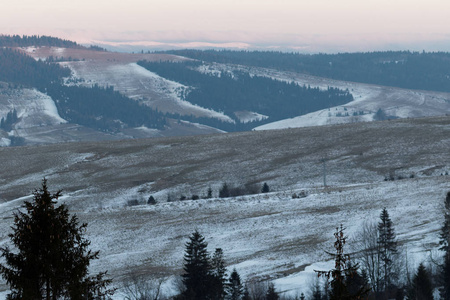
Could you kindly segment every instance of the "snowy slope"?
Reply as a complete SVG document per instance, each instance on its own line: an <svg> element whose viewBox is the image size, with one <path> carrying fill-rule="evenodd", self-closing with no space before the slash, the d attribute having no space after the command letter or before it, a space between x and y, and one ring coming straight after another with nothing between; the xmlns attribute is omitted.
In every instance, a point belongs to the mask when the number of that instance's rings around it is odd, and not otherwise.
<svg viewBox="0 0 450 300"><path fill-rule="evenodd" d="M28 199L43 177L47 177L51 190L63 189L64 201L81 220L89 224L87 233L94 249L101 250L100 259L92 265L92 272L108 269L117 287L131 271L148 276L167 277L181 273L184 245L190 233L197 229L206 237L211 252L216 247L223 248L229 269L235 267L245 279L262 278L274 280L279 290L292 293L301 291L306 293L313 269L329 267L329 259L323 250L332 251L334 229L341 223L347 228L347 233L351 238L365 220L377 220L382 207L388 208L401 244L407 246L411 269L424 260L428 263L430 252L436 258L438 230L443 219L441 209L445 194L450 188L450 176L440 175L450 171L450 157L447 152L450 145L450 117L402 120L292 129L203 136L95 143L74 143L33 147L6 148L0 149L4 164L0 172L0 245L7 243L7 234L11 225L11 214L24 199ZM267 182L275 192L231 199L207 199L195 201L165 202L169 194L178 199L182 195L204 195L210 185L215 195L225 180L231 185ZM322 166L320 159L327 157L327 189L322 186ZM391 172L409 179L385 182L383 178ZM150 194L160 203L152 207L144 204ZM292 199L292 194L305 190L306 198ZM144 205L127 206L128 200L136 200Z"/></svg>
<svg viewBox="0 0 450 300"><path fill-rule="evenodd" d="M181 84L163 78L134 63L111 62L105 63L101 61L81 61L79 62L68 62L62 64L70 67L74 73L74 77L84 79L87 86L95 84L102 86L113 86L116 90L133 99L164 112L177 113L181 115L192 115L200 117L207 117L216 118L224 121L233 122L231 118L221 113L194 105L182 99L182 95L189 92L190 88Z"/></svg>
<svg viewBox="0 0 450 300"><path fill-rule="evenodd" d="M372 121L374 113L381 108L387 115L402 118L433 116L439 116L450 112L450 94L439 92L413 90L342 81L296 73L263 68L223 64L215 63L199 67L199 71L217 76L222 72L243 71L256 76L261 76L287 82L295 82L299 84L314 87L318 87L325 90L329 87L333 87L345 90L348 89L354 97L354 101L342 106L326 109L289 119L278 121L260 126L254 129L261 130L291 128L299 127Z"/></svg>

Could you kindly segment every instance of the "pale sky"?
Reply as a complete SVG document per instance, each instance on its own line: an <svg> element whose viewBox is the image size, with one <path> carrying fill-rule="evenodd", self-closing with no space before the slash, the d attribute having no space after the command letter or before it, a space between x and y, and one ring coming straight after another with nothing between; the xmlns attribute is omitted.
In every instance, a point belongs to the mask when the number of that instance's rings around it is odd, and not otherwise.
<svg viewBox="0 0 450 300"><path fill-rule="evenodd" d="M354 51L416 49L450 51L450 0L290 0L97 0L0 0L0 26L2 34L53 35L83 43L94 41L122 41L170 43L204 42L211 43L237 43L259 47L282 47L308 51Z"/></svg>

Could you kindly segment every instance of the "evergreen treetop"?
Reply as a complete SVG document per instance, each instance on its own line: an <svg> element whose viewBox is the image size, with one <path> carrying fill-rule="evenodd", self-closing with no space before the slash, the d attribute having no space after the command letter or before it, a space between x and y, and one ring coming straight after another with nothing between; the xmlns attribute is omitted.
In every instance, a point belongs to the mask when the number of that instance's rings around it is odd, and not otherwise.
<svg viewBox="0 0 450 300"><path fill-rule="evenodd" d="M210 270L209 257L207 250L207 244L204 237L196 230L189 238L189 240L184 247L186 248L184 258L185 263L184 266L183 283L186 289L183 294L184 299L196 299L200 300L204 299L208 299L209 295Z"/></svg>
<svg viewBox="0 0 450 300"><path fill-rule="evenodd" d="M24 211L18 211L14 216L14 225L9 236L11 241L18 252L13 252L7 247L0 248L1 256L5 259L5 264L0 265L0 271L10 287L11 292L7 299L96 299L105 298L114 292L106 288L111 281L104 279L106 272L92 276L88 276L88 268L91 260L98 258L99 252L88 250L90 243L83 235L87 226L86 222L80 225L76 216L69 216L68 210L64 204L56 206L57 201L61 194L60 190L52 195L48 190L45 178L42 183L42 187L34 192L33 201L25 201L23 207Z"/></svg>

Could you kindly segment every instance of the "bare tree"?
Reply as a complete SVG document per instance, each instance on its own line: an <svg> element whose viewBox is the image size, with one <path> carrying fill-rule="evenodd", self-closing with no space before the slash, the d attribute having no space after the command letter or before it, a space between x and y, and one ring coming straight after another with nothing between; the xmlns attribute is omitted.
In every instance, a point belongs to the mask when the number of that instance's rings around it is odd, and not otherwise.
<svg viewBox="0 0 450 300"><path fill-rule="evenodd" d="M378 242L378 231L377 224L373 222L365 221L360 231L356 234L355 238L356 242L355 246L358 250L359 254L359 259L361 266L366 272L369 278L370 283L373 291L377 294L381 291L381 284L382 276L380 264L380 246Z"/></svg>
<svg viewBox="0 0 450 300"><path fill-rule="evenodd" d="M123 283L122 293L125 300L162 300L167 299L162 292L161 287L165 280L165 278L161 278L157 279L149 278L135 274L131 274Z"/></svg>
<svg viewBox="0 0 450 300"><path fill-rule="evenodd" d="M255 279L246 282L246 287L249 293L250 297L250 299L255 300L264 300L268 289L268 286L267 282L259 281Z"/></svg>

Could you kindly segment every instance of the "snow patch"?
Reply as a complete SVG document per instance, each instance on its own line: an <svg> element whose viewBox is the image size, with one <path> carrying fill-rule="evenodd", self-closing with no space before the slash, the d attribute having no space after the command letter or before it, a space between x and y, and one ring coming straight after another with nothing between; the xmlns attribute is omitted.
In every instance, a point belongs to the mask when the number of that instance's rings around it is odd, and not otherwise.
<svg viewBox="0 0 450 300"><path fill-rule="evenodd" d="M236 111L238 112L234 112L235 116L238 118L241 123L247 123L257 121L261 121L266 119L269 118L268 116L260 114L255 112L245 111Z"/></svg>

